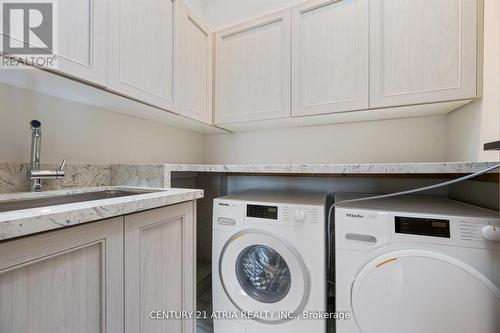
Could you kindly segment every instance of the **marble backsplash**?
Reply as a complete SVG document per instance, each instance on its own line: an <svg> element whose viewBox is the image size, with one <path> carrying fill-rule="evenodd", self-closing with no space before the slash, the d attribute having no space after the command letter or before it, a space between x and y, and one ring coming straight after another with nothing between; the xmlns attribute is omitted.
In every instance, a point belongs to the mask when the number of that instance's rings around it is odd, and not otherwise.
<svg viewBox="0 0 500 333"><path fill-rule="evenodd" d="M65 177L62 179L42 181L43 189L48 190L64 189L68 188L79 187L110 186L111 165L91 165L87 164L81 165L74 165L67 163L65 170ZM0 163L0 193L20 192L29 191L30 185L28 176L29 168L29 163ZM42 164L40 169L45 170L57 169L60 166L56 164Z"/></svg>
<svg viewBox="0 0 500 333"><path fill-rule="evenodd" d="M142 165L110 165L88 164L75 164L67 163L65 170L65 175L64 179L43 181L43 189L48 190L65 189L79 187L111 186L118 185L143 187L166 188L170 187L170 172L167 171L164 164ZM29 168L29 163L0 163L0 193L24 192L30 190L30 184L28 176ZM42 164L40 168L44 170L56 169L60 166L56 164Z"/></svg>
<svg viewBox="0 0 500 333"><path fill-rule="evenodd" d="M166 169L166 164L152 164L148 165L111 165L110 185L134 186L141 187L168 188L170 187L170 171Z"/></svg>
<svg viewBox="0 0 500 333"><path fill-rule="evenodd" d="M206 172L210 173L287 174L356 175L396 175L467 174L477 172L496 165L500 162L447 162L425 163L348 164L294 165L267 165L263 164L231 165L219 164L215 165L199 164L110 164L106 165L92 164L72 164L68 162L66 169L66 175L64 179L43 181L44 190L64 189L78 187L115 186L149 187L156 188L170 188L172 175L176 176ZM0 193L19 192L29 191L28 169L29 163L0 163ZM59 165L53 164L42 164L42 169L56 169ZM492 169L491 173L497 175L497 171Z"/></svg>
<svg viewBox="0 0 500 333"><path fill-rule="evenodd" d="M29 188L28 175L28 164L24 163L0 163L0 193L7 193L14 192L25 191Z"/></svg>

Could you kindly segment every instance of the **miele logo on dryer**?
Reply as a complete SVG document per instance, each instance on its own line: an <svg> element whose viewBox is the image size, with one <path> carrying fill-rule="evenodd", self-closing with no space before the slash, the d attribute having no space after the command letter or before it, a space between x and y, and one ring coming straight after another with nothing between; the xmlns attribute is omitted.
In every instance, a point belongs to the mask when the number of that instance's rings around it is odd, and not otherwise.
<svg viewBox="0 0 500 333"><path fill-rule="evenodd" d="M355 218L364 218L364 216L360 214L346 213L346 217Z"/></svg>
<svg viewBox="0 0 500 333"><path fill-rule="evenodd" d="M230 204L226 203L219 202L218 204L221 206L230 206Z"/></svg>

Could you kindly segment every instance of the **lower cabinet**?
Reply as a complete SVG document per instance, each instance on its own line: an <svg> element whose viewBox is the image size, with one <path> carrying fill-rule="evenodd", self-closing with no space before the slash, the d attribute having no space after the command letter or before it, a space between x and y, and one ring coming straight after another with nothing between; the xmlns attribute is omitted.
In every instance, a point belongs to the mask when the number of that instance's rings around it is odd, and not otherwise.
<svg viewBox="0 0 500 333"><path fill-rule="evenodd" d="M195 274L195 239L194 216L195 206L194 201L125 216L125 333L150 333L154 332L177 333L194 333L194 320L156 319L151 319L149 314L153 311L193 311L195 306L194 298Z"/></svg>
<svg viewBox="0 0 500 333"><path fill-rule="evenodd" d="M47 333L144 333L155 332L194 333L194 320L155 320L150 318L151 311L193 311L195 294L195 234L194 221L196 204L192 201L143 212L73 227L0 243L0 332Z"/></svg>
<svg viewBox="0 0 500 333"><path fill-rule="evenodd" d="M11 241L0 243L0 332L47 333L114 333L123 332L123 218L118 217L107 220Z"/></svg>

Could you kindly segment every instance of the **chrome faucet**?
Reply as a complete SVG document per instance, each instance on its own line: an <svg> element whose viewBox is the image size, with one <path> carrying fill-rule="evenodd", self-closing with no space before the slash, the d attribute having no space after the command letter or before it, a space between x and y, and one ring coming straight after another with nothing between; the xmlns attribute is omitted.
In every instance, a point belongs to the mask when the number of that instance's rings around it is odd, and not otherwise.
<svg viewBox="0 0 500 333"><path fill-rule="evenodd" d="M41 142L42 135L41 134L41 122L37 120L31 120L30 125L32 132L31 151L30 168L29 175L31 183L31 191L40 192L43 188L41 182L44 179L60 179L64 178L65 174L64 169L66 164L66 160L64 158L59 168L55 170L40 170Z"/></svg>

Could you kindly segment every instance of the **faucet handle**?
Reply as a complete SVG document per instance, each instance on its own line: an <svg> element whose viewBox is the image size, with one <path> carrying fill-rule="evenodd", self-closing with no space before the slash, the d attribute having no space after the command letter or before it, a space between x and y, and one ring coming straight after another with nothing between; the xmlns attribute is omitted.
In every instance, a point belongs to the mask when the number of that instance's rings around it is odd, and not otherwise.
<svg viewBox="0 0 500 333"><path fill-rule="evenodd" d="M67 161L65 160L67 159L63 159L59 168L59 171L63 171L65 167Z"/></svg>

